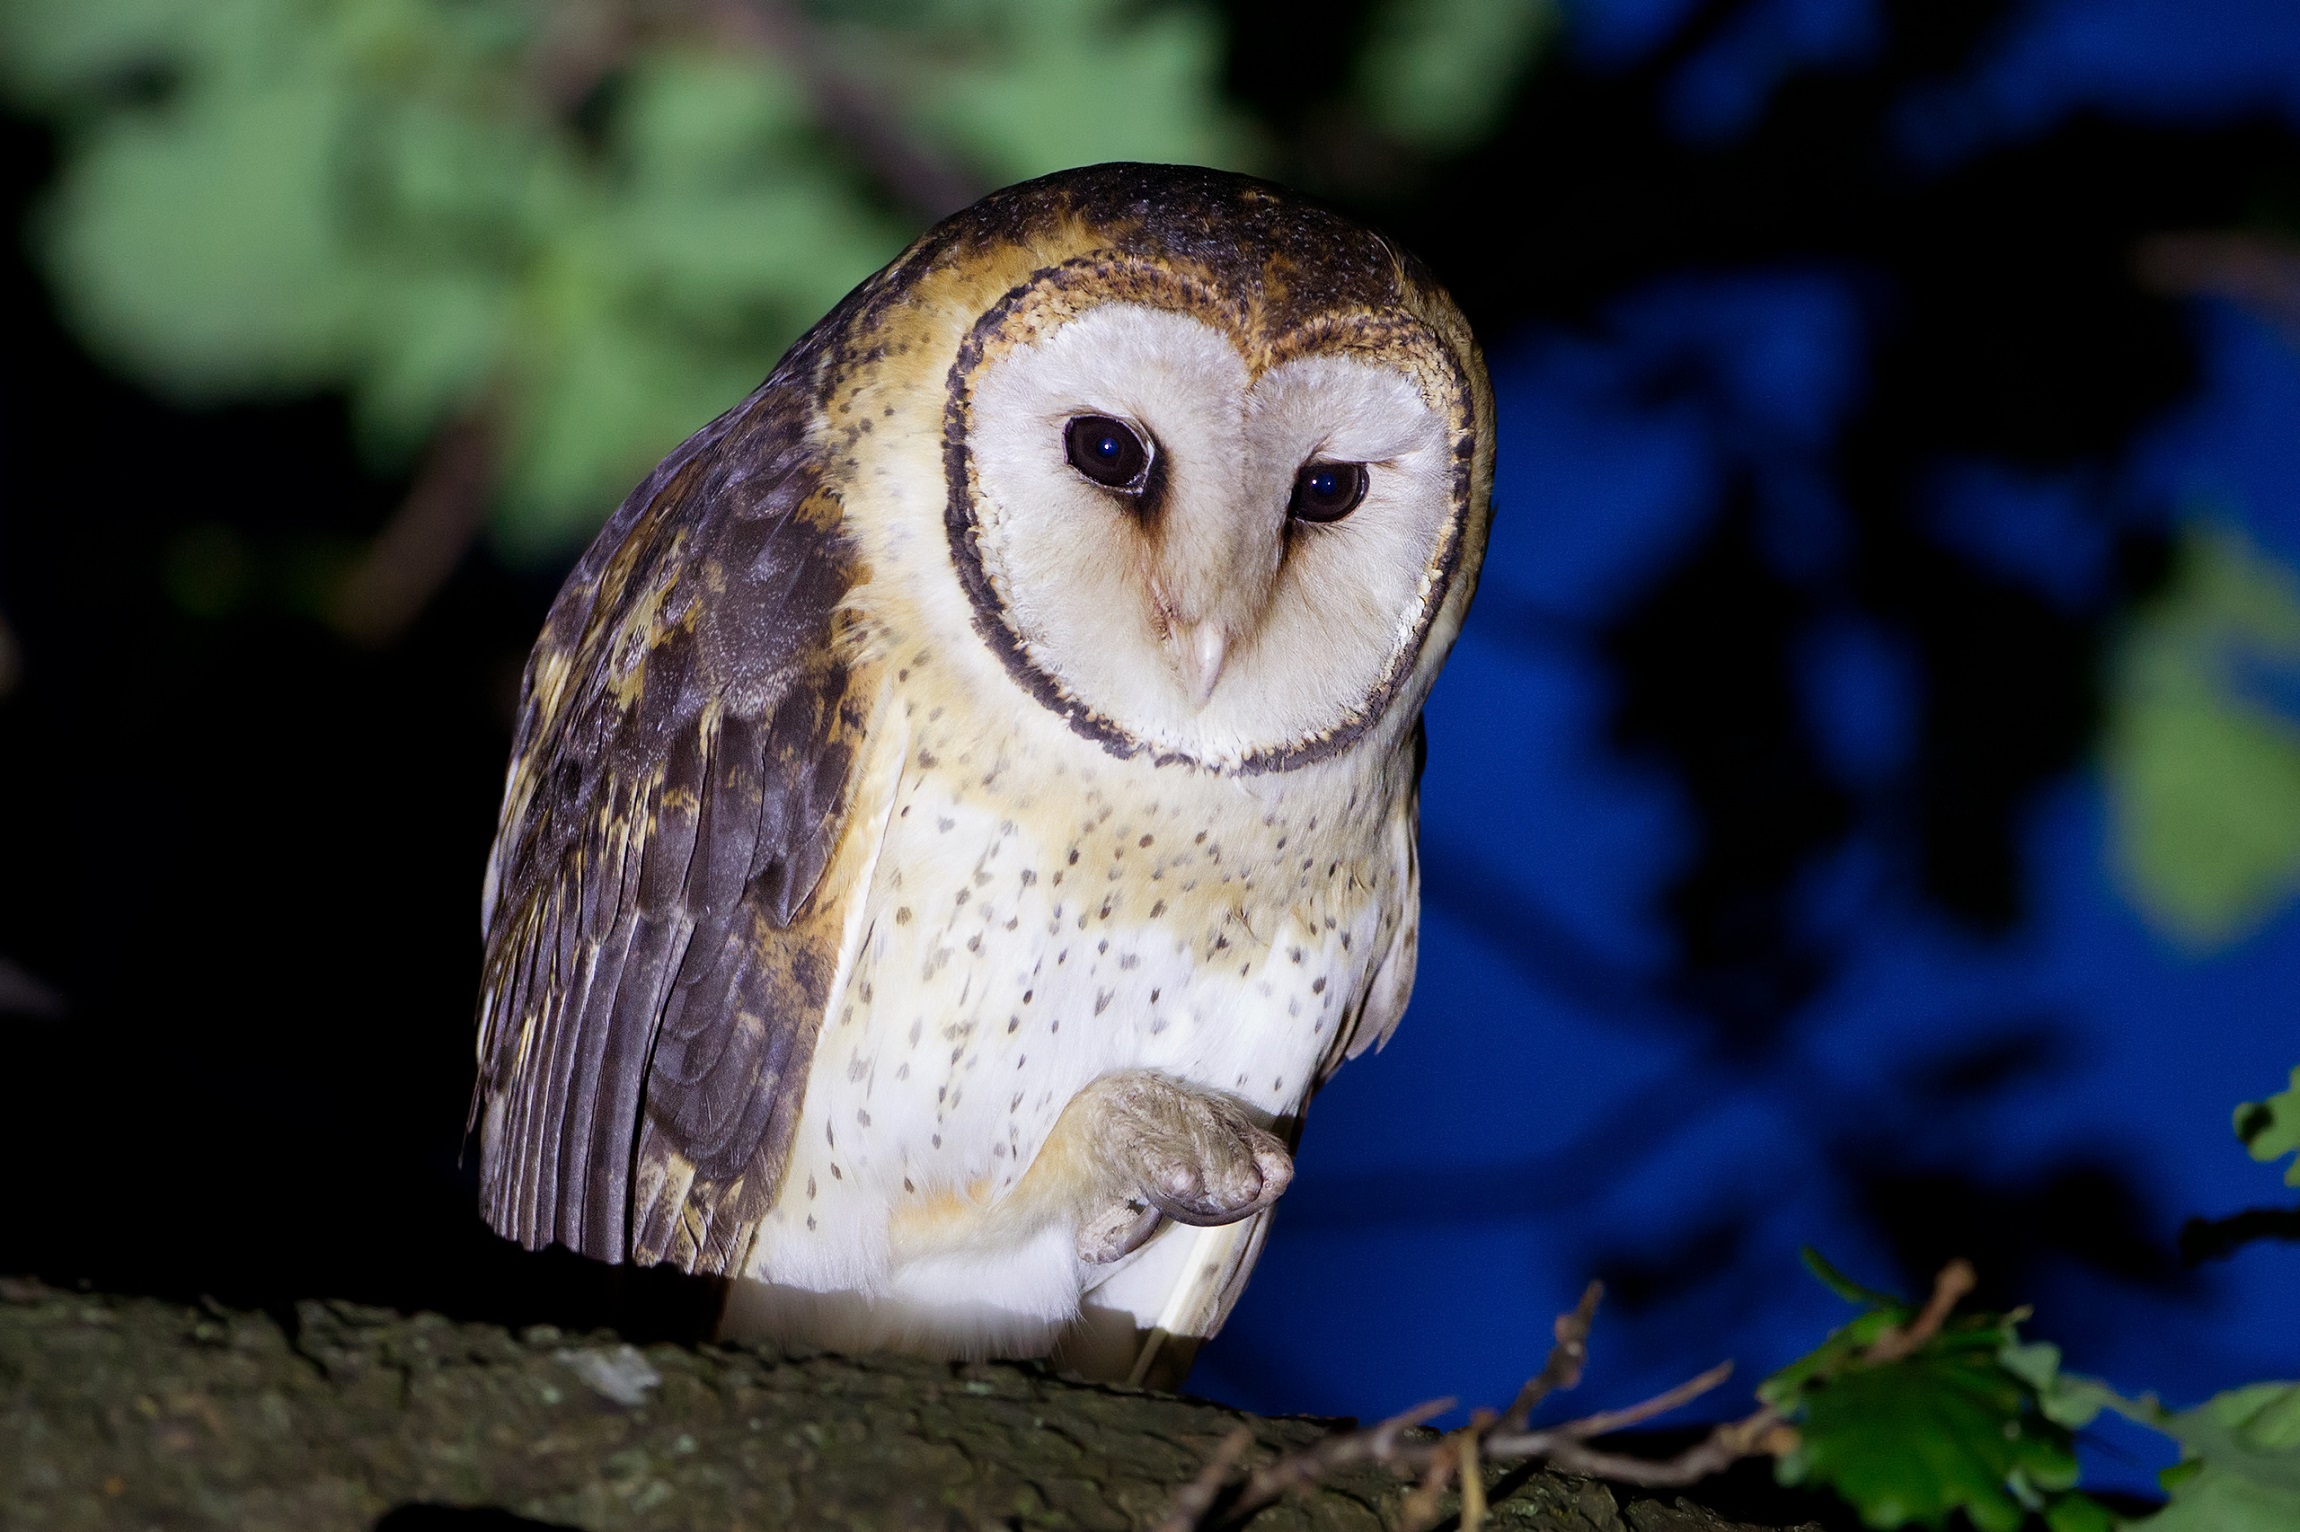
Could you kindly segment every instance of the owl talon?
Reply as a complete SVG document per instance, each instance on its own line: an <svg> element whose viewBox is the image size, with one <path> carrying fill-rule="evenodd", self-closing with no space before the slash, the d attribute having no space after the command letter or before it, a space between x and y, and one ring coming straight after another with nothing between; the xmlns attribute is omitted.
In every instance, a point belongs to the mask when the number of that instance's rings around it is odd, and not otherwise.
<svg viewBox="0 0 2300 1532"><path fill-rule="evenodd" d="M1139 1248L1156 1230L1162 1218L1160 1210L1137 1199L1131 1199L1113 1205L1081 1227L1077 1237L1078 1258L1089 1264L1102 1265L1117 1260Z"/></svg>
<svg viewBox="0 0 2300 1532"><path fill-rule="evenodd" d="M1110 1261L1136 1247L1153 1232L1160 1215L1190 1226L1226 1226L1272 1205L1293 1176L1291 1157L1282 1141L1255 1122L1247 1107L1225 1096L1189 1087L1153 1073L1134 1072L1105 1078L1089 1088L1106 1165L1105 1175L1120 1199L1081 1228L1079 1243L1083 1259Z"/></svg>
<svg viewBox="0 0 2300 1532"><path fill-rule="evenodd" d="M1215 1146L1218 1153L1205 1159L1174 1158L1163 1146L1145 1146L1144 1194L1156 1209L1177 1222L1197 1226L1216 1226L1235 1222L1274 1203L1292 1179L1291 1159L1280 1142L1251 1123L1235 1123L1236 1136Z"/></svg>

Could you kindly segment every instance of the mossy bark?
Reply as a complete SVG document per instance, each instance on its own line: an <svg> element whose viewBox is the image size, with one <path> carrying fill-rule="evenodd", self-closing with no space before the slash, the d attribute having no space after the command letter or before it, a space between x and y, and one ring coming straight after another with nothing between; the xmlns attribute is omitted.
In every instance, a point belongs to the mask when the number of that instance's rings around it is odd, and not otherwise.
<svg viewBox="0 0 2300 1532"><path fill-rule="evenodd" d="M417 1524L408 1506L494 1507L549 1525L586 1528L1146 1529L1234 1426L1249 1425L1263 1455L1301 1446L1332 1428L1330 1421L1256 1418L1181 1397L1067 1381L1038 1366L788 1355L751 1347L631 1347L610 1336L570 1337L320 1302L281 1316L0 1284L0 1501L10 1528L358 1532ZM1728 1524L1690 1505L1621 1501L1603 1484L1532 1474L1493 1510L1490 1526L1551 1532L1724 1532ZM1262 1515L1256 1530L1393 1528L1403 1487L1384 1470L1366 1469Z"/></svg>

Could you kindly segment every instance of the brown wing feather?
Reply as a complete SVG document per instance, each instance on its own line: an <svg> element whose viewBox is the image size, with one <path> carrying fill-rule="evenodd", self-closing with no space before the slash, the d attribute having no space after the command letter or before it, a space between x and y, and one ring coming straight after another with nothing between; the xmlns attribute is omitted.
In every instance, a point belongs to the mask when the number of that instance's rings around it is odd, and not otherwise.
<svg viewBox="0 0 2300 1532"><path fill-rule="evenodd" d="M817 886L840 834L877 678L848 641L838 607L856 580L855 558L807 446L803 348L759 392L674 453L620 508L560 592L528 668L512 764L485 897L486 964L480 1011L483 1211L497 1230L533 1248L552 1241L607 1259L671 1260L691 1270L733 1270L779 1182L843 933L846 890Z"/></svg>

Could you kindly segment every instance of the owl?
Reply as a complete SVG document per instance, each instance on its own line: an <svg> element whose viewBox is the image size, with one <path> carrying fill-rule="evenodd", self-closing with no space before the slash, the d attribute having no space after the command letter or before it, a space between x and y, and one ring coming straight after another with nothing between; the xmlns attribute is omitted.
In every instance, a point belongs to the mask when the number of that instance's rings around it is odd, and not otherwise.
<svg viewBox="0 0 2300 1532"><path fill-rule="evenodd" d="M1482 360L1462 316L1421 266L1382 237L1264 182L1197 168L1106 164L1011 187L942 222L818 323L754 393L668 456L614 514L560 591L529 663L485 893L477 1117L483 1213L508 1238L730 1278L722 1334L953 1357L1050 1357L1091 1377L1174 1382L1234 1305L1258 1253L1313 1091L1398 1024L1416 969L1420 710L1470 602L1488 529L1494 411Z"/></svg>

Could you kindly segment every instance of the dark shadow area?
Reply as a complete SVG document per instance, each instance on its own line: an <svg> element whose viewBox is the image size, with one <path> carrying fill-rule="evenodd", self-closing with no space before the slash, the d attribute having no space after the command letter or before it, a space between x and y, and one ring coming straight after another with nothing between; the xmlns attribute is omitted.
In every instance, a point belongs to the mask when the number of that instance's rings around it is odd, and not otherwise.
<svg viewBox="0 0 2300 1532"><path fill-rule="evenodd" d="M557 577L472 558L408 640L379 654L353 648L312 617L318 585L394 503L397 488L367 470L338 403L183 411L111 379L60 332L36 277L12 245L0 289L7 319L0 601L27 657L22 682L0 710L0 795L14 806L0 914L15 959L58 999L7 1018L0 1144L16 1164L50 1169L11 1177L0 1213L0 1269L117 1290L275 1306L315 1294L575 1330L610 1324L653 1339L703 1334L715 1315L715 1285L517 1249L489 1233L474 1212L475 1164L459 1160L472 1074L469 1027L478 956L477 892L506 754L515 681ZM0 144L12 221L46 177L45 137L12 124Z"/></svg>
<svg viewBox="0 0 2300 1532"><path fill-rule="evenodd" d="M520 1528L543 1532L547 1529L564 1529L567 1524L538 1521L493 1508L468 1508L431 1504L411 1504L396 1508L376 1522L374 1532L520 1532Z"/></svg>
<svg viewBox="0 0 2300 1532"><path fill-rule="evenodd" d="M2246 1246L2268 1240L2300 1242L2300 1209L2280 1208L2253 1208L2218 1218L2191 1217L2182 1224L2177 1242L2183 1264L2191 1267L2231 1257Z"/></svg>

